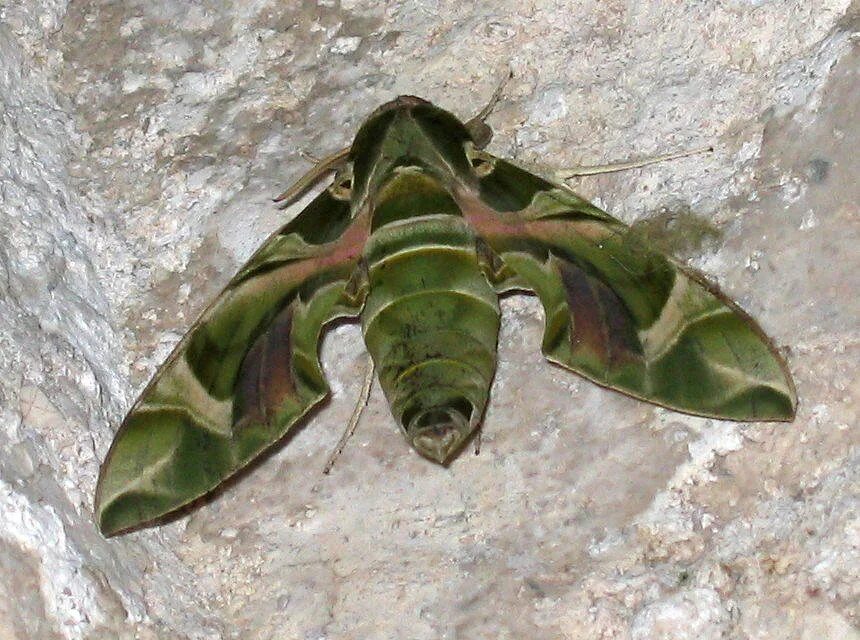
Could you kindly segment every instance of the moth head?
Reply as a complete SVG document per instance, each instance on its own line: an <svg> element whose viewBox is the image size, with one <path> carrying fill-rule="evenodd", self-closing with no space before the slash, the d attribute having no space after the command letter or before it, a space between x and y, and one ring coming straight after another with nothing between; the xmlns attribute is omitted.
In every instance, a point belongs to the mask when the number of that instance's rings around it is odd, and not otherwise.
<svg viewBox="0 0 860 640"><path fill-rule="evenodd" d="M469 416L463 411L464 407L449 405L422 409L409 418L409 422L405 426L407 436L412 446L422 455L440 464L446 464L462 446L470 436L474 428ZM472 414L470 403L469 409L466 413Z"/></svg>
<svg viewBox="0 0 860 640"><path fill-rule="evenodd" d="M354 178L354 193L374 195L384 184L393 170L401 166L417 166L444 182L450 181L452 176L471 177L471 168L464 152L463 143L470 139L470 134L462 122L450 113L414 96L401 96L376 110L361 126L350 148L350 158L353 162Z"/></svg>

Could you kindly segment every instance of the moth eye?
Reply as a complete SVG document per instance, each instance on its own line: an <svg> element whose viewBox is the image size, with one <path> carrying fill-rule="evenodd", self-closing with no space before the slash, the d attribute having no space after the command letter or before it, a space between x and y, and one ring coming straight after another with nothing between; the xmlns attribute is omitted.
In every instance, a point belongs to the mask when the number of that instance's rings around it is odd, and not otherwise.
<svg viewBox="0 0 860 640"><path fill-rule="evenodd" d="M329 190L333 197L342 200L347 200L351 199L353 182L351 174L340 179L336 179Z"/></svg>
<svg viewBox="0 0 860 640"><path fill-rule="evenodd" d="M470 156L470 162L472 167L476 174L480 177L486 176L492 172L494 168L493 163L488 159L478 156Z"/></svg>

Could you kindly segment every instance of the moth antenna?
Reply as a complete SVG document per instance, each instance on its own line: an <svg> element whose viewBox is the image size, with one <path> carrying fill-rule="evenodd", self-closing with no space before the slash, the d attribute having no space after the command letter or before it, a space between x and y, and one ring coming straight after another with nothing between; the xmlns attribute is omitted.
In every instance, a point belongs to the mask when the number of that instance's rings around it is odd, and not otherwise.
<svg viewBox="0 0 860 640"><path fill-rule="evenodd" d="M291 203L305 192L326 174L337 169L341 165L345 162L352 147L347 147L316 161L316 164L288 189L272 200L279 204L279 208L285 208ZM301 153L307 157L314 158L303 152Z"/></svg>
<svg viewBox="0 0 860 640"><path fill-rule="evenodd" d="M496 87L487 104L481 109L477 115L465 123L466 127L473 139L475 148L482 149L488 145L492 137L492 129L484 122L500 100L504 89L509 80L513 77L513 70L508 66L507 72Z"/></svg>
<svg viewBox="0 0 860 640"><path fill-rule="evenodd" d="M686 157L702 153L709 153L714 151L713 145L708 147L685 151L672 153L638 160L600 165L590 166L578 166L557 170L555 174L558 180L565 180L573 177L593 175L608 173L632 169L662 162Z"/></svg>
<svg viewBox="0 0 860 640"><path fill-rule="evenodd" d="M368 362L365 375L363 386L356 405L347 427L330 456L323 470L324 475L328 475L333 467L335 462L342 452L348 441L354 433L364 409L368 402L373 381L374 367L373 359L368 358Z"/></svg>
<svg viewBox="0 0 860 640"><path fill-rule="evenodd" d="M484 121L488 117L499 101L506 85L513 76L513 71L509 66L507 72L499 82L496 87L488 102L472 120Z"/></svg>
<svg viewBox="0 0 860 640"><path fill-rule="evenodd" d="M299 155L311 162L313 164L317 164L320 162L320 158L305 149L298 150Z"/></svg>

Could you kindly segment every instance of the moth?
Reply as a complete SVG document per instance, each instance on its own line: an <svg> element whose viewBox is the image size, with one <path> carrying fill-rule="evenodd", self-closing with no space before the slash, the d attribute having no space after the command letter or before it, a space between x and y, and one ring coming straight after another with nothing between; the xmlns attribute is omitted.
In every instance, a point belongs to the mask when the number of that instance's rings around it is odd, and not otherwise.
<svg viewBox="0 0 860 640"><path fill-rule="evenodd" d="M365 343L393 415L411 446L421 455L444 466L480 426L496 367L500 294L515 291L537 294L546 313L542 350L548 360L605 387L677 411L735 421L789 421L795 416L796 396L786 365L756 322L703 279L647 245L623 224L570 190L484 151L491 132L481 116L464 124L452 114L420 98L404 95L376 109L360 128L349 148L326 159L288 193L295 195L324 174L335 173L331 184L261 246L187 333L140 396L119 429L102 467L96 492L96 519L103 534L112 535L159 519L214 489L277 441L328 395L317 352L325 326L337 318L359 318Z"/></svg>

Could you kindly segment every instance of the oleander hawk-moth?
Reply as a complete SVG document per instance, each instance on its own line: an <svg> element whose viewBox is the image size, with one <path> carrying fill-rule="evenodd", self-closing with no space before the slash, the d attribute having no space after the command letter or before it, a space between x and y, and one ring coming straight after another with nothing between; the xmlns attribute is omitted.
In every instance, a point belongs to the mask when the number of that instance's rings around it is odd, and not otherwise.
<svg viewBox="0 0 860 640"><path fill-rule="evenodd" d="M482 122L463 123L449 113L417 97L402 96L378 108L361 127L349 148L329 162L335 178L308 206L264 243L184 337L141 395L122 424L102 466L97 489L96 516L101 531L108 536L154 521L207 493L270 447L329 394L317 354L323 328L335 318L358 318L381 387L407 440L419 454L445 465L480 426L495 371L500 320L499 295L513 290L537 294L546 313L542 352L552 362L608 388L680 412L739 421L784 421L793 419L797 398L784 362L755 321L698 276L645 245L626 226L567 189L482 150L490 136Z"/></svg>

